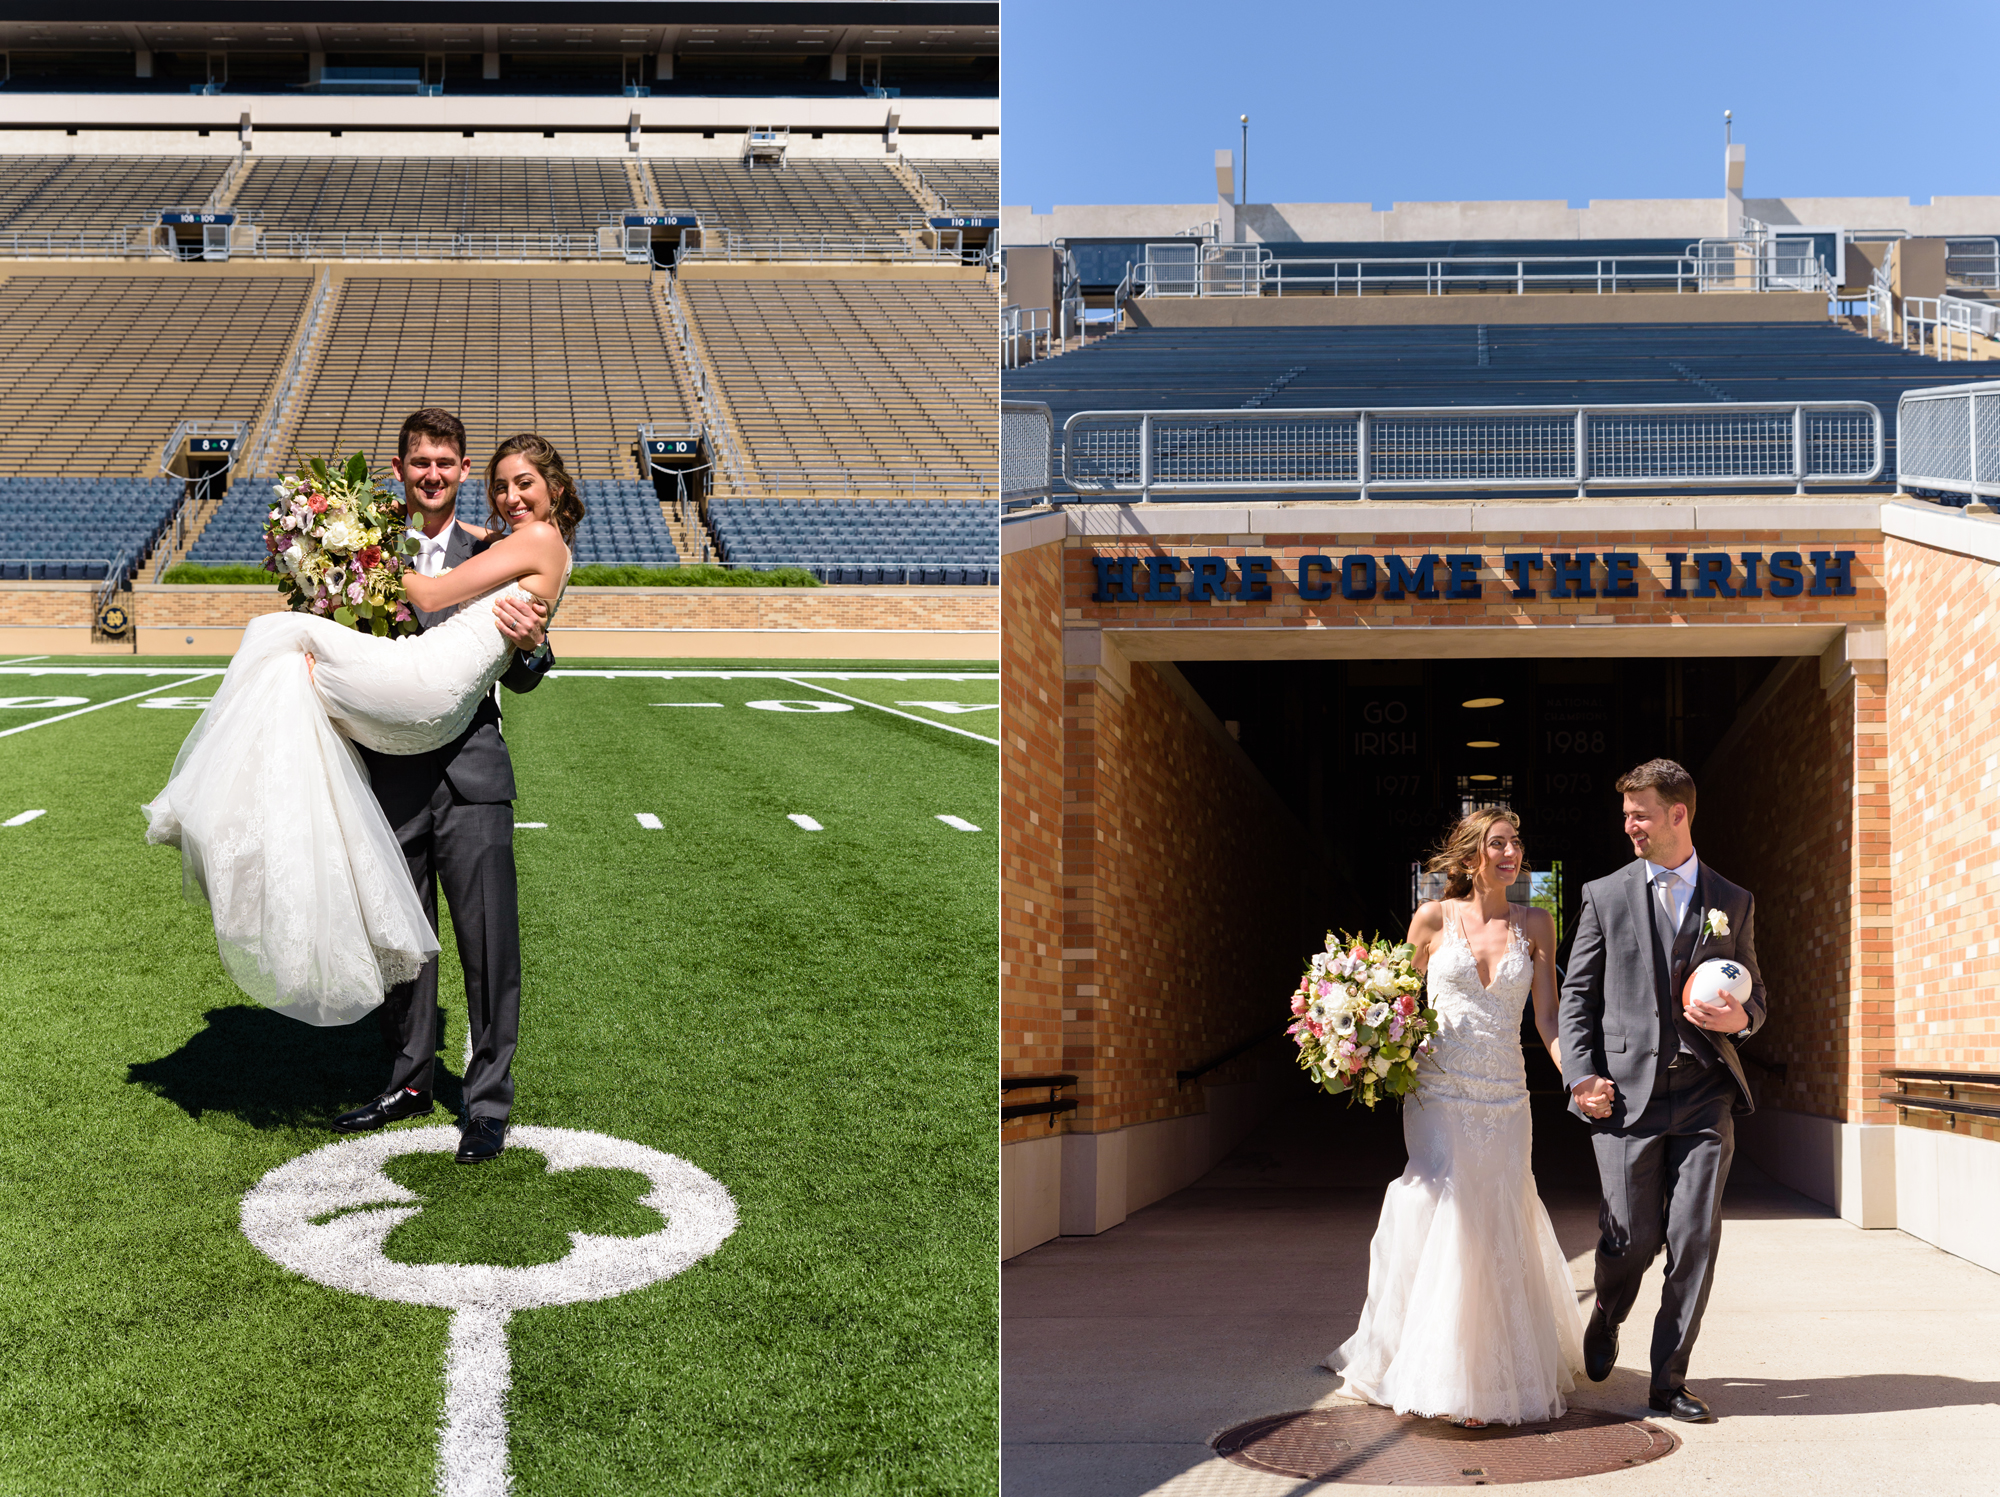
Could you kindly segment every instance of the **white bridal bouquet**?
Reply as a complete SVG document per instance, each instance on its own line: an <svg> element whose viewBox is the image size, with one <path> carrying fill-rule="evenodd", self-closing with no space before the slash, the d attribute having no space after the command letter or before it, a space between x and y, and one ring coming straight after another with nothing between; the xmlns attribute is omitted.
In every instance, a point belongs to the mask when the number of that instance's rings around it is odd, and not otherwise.
<svg viewBox="0 0 2000 1497"><path fill-rule="evenodd" d="M1347 1093L1372 1108L1381 1097L1403 1097L1416 1089L1418 1061L1434 1047L1437 1012L1421 1003L1422 978L1413 967L1414 946L1329 931L1324 951L1314 953L1290 1002L1295 1021L1287 1031L1298 1044L1300 1064L1315 1082L1331 1094Z"/></svg>

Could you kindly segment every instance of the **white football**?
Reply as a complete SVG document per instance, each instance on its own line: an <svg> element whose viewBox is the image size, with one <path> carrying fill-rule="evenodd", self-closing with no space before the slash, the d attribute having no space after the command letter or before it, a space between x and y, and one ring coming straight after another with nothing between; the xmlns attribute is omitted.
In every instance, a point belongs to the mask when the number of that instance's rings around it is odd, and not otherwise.
<svg viewBox="0 0 2000 1497"><path fill-rule="evenodd" d="M1745 964L1732 958L1712 958L1699 964L1684 983L1682 998L1684 1008L1696 1000L1718 1004L1732 997L1739 1003L1747 1002L1753 986L1750 970Z"/></svg>

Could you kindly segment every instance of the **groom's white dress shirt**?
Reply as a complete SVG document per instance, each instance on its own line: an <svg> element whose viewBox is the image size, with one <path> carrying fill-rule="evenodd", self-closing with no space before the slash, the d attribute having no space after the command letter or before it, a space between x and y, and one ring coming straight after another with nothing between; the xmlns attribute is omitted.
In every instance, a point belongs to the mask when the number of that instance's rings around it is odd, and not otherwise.
<svg viewBox="0 0 2000 1497"><path fill-rule="evenodd" d="M1649 881L1654 887L1656 900L1665 920L1664 930L1666 944L1671 948L1697 887L1699 868L1699 855L1691 852L1687 859L1675 868L1669 869L1648 860Z"/></svg>
<svg viewBox="0 0 2000 1497"><path fill-rule="evenodd" d="M415 568L421 576L436 578L444 568L444 556L456 521L454 521L443 526L435 537L427 536L420 526L412 525L410 533L418 540L419 549L415 562Z"/></svg>

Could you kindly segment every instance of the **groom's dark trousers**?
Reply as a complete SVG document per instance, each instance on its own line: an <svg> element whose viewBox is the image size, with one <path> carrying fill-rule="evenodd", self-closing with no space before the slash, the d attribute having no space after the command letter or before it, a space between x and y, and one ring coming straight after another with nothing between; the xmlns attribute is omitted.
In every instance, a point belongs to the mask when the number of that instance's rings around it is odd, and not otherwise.
<svg viewBox="0 0 2000 1497"><path fill-rule="evenodd" d="M1752 1097L1732 1039L1695 1027L1681 1014L1680 989L1696 964L1717 957L1741 963L1753 980L1752 996L1745 1005L1752 1034L1766 1018L1766 996L1754 953L1752 896L1703 864L1679 930L1668 931L1642 860L1586 887L1562 992L1559 1025L1566 1087L1593 1075L1609 1077L1618 1089L1611 1118L1591 1125L1601 1184L1600 1237L1595 1262L1596 1297L1614 1326L1629 1314L1649 1267L1665 1247L1665 1276L1651 1344L1651 1385L1662 1392L1682 1387L1710 1292L1719 1251L1722 1196L1734 1150L1734 1116L1751 1111ZM1709 933L1711 911L1726 916L1728 935Z"/></svg>
<svg viewBox="0 0 2000 1497"><path fill-rule="evenodd" d="M374 791L404 851L411 875L435 931L440 889L451 913L465 983L472 1054L462 1081L465 1117L507 1120L513 1096L511 1064L518 1038L521 979L517 889L513 847L515 781L495 699L488 696L461 737L441 750L419 755L386 755L362 748ZM388 1086L432 1094L439 1038L438 959L434 957L415 981L390 989L377 1015L391 1076ZM535 688L553 657L545 655L537 666L517 652L501 683L518 693ZM448 569L484 547L455 525L443 559ZM419 612L419 623L432 628L457 610Z"/></svg>

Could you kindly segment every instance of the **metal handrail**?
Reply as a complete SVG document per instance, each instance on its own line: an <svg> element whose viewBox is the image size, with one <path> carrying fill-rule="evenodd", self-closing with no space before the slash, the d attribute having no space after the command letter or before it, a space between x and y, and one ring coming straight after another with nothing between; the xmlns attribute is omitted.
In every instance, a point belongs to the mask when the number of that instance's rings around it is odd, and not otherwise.
<svg viewBox="0 0 2000 1497"><path fill-rule="evenodd" d="M675 278L669 273L660 278L658 293L671 321L702 417L701 425L733 486L740 486L742 481L742 460L718 398L710 387L703 364L679 301Z"/></svg>
<svg viewBox="0 0 2000 1497"><path fill-rule="evenodd" d="M260 474L281 432L299 388L331 299L331 270L322 266L312 300L306 311L300 335L280 379L266 418L247 443L242 459L246 474Z"/></svg>
<svg viewBox="0 0 2000 1497"><path fill-rule="evenodd" d="M1036 401L1003 400L1001 404L1001 497L1003 503L1019 501L1046 502L1053 487L1054 420L1050 406Z"/></svg>
<svg viewBox="0 0 2000 1497"><path fill-rule="evenodd" d="M1724 290L1764 291L1785 290L1832 291L1831 275L1816 258L1810 267L1788 272L1769 268L1769 256L1728 258L1693 255L1632 255L1598 256L1579 254L1535 256L1478 255L1400 258L1391 255L1273 258L1260 266L1262 284L1282 297L1286 288L1327 287L1326 294L1410 291L1439 296L1461 287L1510 287L1513 295L1541 289L1590 290L1599 295L1670 287L1676 293ZM1306 274L1302 267L1332 267L1326 272Z"/></svg>
<svg viewBox="0 0 2000 1497"><path fill-rule="evenodd" d="M1899 398L1897 410L1897 480L1901 487L1961 493L1973 498L2000 498L2000 380L1908 390Z"/></svg>
<svg viewBox="0 0 2000 1497"><path fill-rule="evenodd" d="M824 262L847 263L886 262L961 262L963 252L957 244L945 249L945 234L958 231L939 231L933 244L926 246L898 237L888 238L832 234L806 235L751 235L731 229L705 229L699 246L682 248L682 258L695 261Z"/></svg>
<svg viewBox="0 0 2000 1497"><path fill-rule="evenodd" d="M1869 484L1881 476L1885 454L1881 412L1866 401L1835 402L1419 407L1270 410L1215 409L1081 411L1064 422L1063 478L1073 494L1150 497L1155 494L1326 492L1477 490L1589 488L1709 488L1732 485Z"/></svg>
<svg viewBox="0 0 2000 1497"><path fill-rule="evenodd" d="M934 466L906 468L890 467L776 467L759 462L741 488L752 491L777 492L941 492L983 497L989 493L994 477L988 470L968 468L951 469Z"/></svg>
<svg viewBox="0 0 2000 1497"><path fill-rule="evenodd" d="M1023 363L1050 356L1053 345L1054 330L1051 311L1048 307L1024 307L1016 305L1000 309L999 335L1001 340L1003 368L1019 368ZM1024 339L1026 356L1022 356Z"/></svg>

